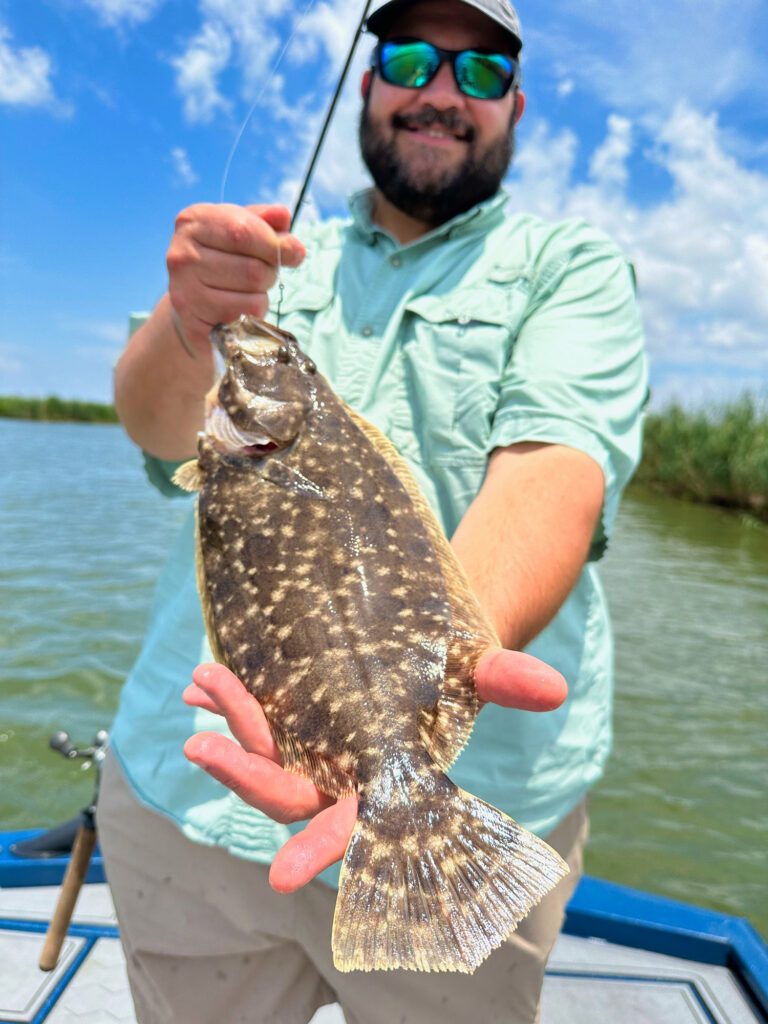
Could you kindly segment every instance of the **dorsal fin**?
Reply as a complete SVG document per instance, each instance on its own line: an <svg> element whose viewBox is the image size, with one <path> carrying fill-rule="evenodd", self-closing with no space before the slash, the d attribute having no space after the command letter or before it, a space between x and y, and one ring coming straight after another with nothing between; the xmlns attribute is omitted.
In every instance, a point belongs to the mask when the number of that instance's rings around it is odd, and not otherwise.
<svg viewBox="0 0 768 1024"><path fill-rule="evenodd" d="M452 614L452 625L444 676L440 689L440 698L433 707L422 709L419 716L419 731L422 741L435 762L445 770L453 763L468 739L478 710L478 703L474 682L474 666L486 648L502 646L495 631L474 595L465 572L409 466L389 439L376 427L345 404L345 412L385 459L401 481L427 530L440 563Z"/></svg>

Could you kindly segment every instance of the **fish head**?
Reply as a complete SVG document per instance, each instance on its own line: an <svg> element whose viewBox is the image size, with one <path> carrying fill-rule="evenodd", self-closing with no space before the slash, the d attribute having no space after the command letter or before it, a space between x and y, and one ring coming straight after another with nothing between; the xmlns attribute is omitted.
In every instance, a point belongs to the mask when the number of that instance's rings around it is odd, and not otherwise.
<svg viewBox="0 0 768 1024"><path fill-rule="evenodd" d="M214 327L210 338L225 363L215 396L208 406L205 433L218 449L230 454L263 455L293 445L313 403L312 379L316 373L315 365L302 353L294 336L252 316L244 315L231 323Z"/></svg>

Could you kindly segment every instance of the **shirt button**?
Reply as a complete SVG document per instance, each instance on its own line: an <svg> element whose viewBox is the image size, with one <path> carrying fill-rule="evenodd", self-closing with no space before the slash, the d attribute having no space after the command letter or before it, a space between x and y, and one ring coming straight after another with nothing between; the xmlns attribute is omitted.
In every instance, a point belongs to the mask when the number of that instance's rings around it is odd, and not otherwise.
<svg viewBox="0 0 768 1024"><path fill-rule="evenodd" d="M370 337L373 333L373 329L369 326L365 326L362 331L362 335L365 337Z"/></svg>
<svg viewBox="0 0 768 1024"><path fill-rule="evenodd" d="M391 264L394 268L398 268L401 264L402 261L400 255L394 255L391 259Z"/></svg>

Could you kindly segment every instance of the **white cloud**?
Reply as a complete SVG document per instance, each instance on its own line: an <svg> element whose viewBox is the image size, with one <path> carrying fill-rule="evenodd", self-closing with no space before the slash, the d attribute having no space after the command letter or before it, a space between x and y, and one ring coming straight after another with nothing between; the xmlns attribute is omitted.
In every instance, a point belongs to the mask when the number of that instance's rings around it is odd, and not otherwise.
<svg viewBox="0 0 768 1024"><path fill-rule="evenodd" d="M756 381L768 377L768 176L746 168L726 151L716 115L706 116L681 102L657 131L652 148L642 155L667 171L673 183L670 197L653 205L638 206L627 194L627 160L632 154L633 127L627 118L609 117L605 141L595 150L590 161L591 178L587 183L574 181L577 152L576 138L567 130L554 133L545 122L538 122L523 145L511 178L512 205L551 218L581 216L604 229L615 238L636 266L650 353L658 361L718 364L756 372Z"/></svg>
<svg viewBox="0 0 768 1024"><path fill-rule="evenodd" d="M589 174L592 179L606 189L625 186L628 179L626 161L632 149L632 125L628 119L613 114L608 117L608 134L604 142L595 150L590 161Z"/></svg>
<svg viewBox="0 0 768 1024"><path fill-rule="evenodd" d="M150 19L164 0L83 0L86 6L94 11L103 25L114 28L124 24L135 25L142 23Z"/></svg>
<svg viewBox="0 0 768 1024"><path fill-rule="evenodd" d="M337 0L333 2L323 1L314 5L307 14L300 17L297 23L295 44L291 49L291 58L294 63L302 63L316 56L322 48L328 56L331 74L339 74L361 16L361 5L358 0ZM372 37L368 37L368 45L366 50L366 39L357 44L365 52L366 60Z"/></svg>
<svg viewBox="0 0 768 1024"><path fill-rule="evenodd" d="M180 183L188 186L196 183L199 179L192 166L187 151L182 147L174 147L171 151L171 158L174 168L176 180Z"/></svg>
<svg viewBox="0 0 768 1024"><path fill-rule="evenodd" d="M222 26L212 23L205 23L199 32L190 43L184 54L170 61L176 70L176 85L184 100L184 113L187 120L193 122L209 122L218 108L228 110L230 105L218 90L218 77L226 66L231 55L231 38Z"/></svg>
<svg viewBox="0 0 768 1024"><path fill-rule="evenodd" d="M231 109L232 89L236 88L241 98L269 109L271 119L297 122L299 113L305 119L315 113L339 74L361 12L358 0L323 0L313 3L288 3L284 0L199 0L200 28L183 53L171 60L177 71L177 87L184 100L186 118L191 121L210 121L217 109ZM329 59L316 69L316 88L305 88L301 100L285 100L286 77L284 67L302 69L324 53ZM359 47L367 58L369 47L363 42Z"/></svg>
<svg viewBox="0 0 768 1024"><path fill-rule="evenodd" d="M52 65L50 56L39 46L14 48L11 44L11 34L7 27L0 25L0 103L12 105L33 107L54 105L56 101L51 81Z"/></svg>
<svg viewBox="0 0 768 1024"><path fill-rule="evenodd" d="M261 100L266 92L279 96L283 82L272 67L283 42L286 27L277 23L287 13L285 0L201 0L199 7L202 21L200 28L183 53L170 61L177 71L176 86L184 100L185 117L191 122L208 122L218 110L230 111L232 102L223 95L220 79L230 64L238 71L240 78L239 92L246 101Z"/></svg>
<svg viewBox="0 0 768 1024"><path fill-rule="evenodd" d="M699 0L668 0L664 3L637 4L635 0L614 0L610 6L595 2L574 4L569 0L551 0L550 4L524 11L525 54L538 75L552 69L559 79L565 76L563 55L568 55L567 74L583 91L591 93L609 107L657 122L668 117L676 101L685 100L701 109L711 109L744 95L768 98L768 63L764 43L768 26L764 0L742 0L737 5L727 0L712 0L703 6Z"/></svg>
<svg viewBox="0 0 768 1024"><path fill-rule="evenodd" d="M568 78L560 81L557 86L557 96L563 99L571 95L575 88L575 84L572 78Z"/></svg>

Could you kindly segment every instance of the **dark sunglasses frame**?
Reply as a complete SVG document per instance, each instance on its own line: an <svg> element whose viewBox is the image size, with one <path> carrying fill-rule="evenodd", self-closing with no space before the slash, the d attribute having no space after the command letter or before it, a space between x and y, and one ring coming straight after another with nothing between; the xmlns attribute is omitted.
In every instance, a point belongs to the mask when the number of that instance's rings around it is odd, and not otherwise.
<svg viewBox="0 0 768 1024"><path fill-rule="evenodd" d="M394 38L396 39L379 40L374 50L372 61L373 69L377 71L385 82L400 88L418 89L426 86L435 77L443 63L450 62L458 90L473 99L494 100L503 98L511 89L519 84L521 78L519 61L507 54L475 48L467 48L460 50L447 50L421 39L413 38ZM466 91L460 80L456 64L457 59L465 54L474 54L502 57L510 63L512 69L508 81L504 82L501 93L497 96L477 96ZM386 46L419 43L427 47L439 57L438 63L430 76L420 85L413 86L391 81L387 76L382 55Z"/></svg>

